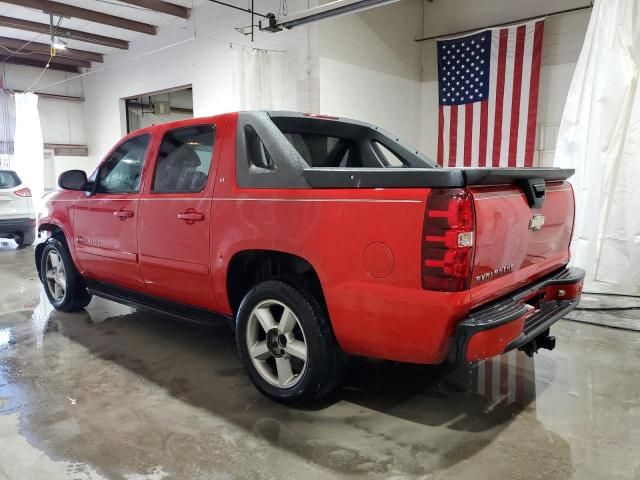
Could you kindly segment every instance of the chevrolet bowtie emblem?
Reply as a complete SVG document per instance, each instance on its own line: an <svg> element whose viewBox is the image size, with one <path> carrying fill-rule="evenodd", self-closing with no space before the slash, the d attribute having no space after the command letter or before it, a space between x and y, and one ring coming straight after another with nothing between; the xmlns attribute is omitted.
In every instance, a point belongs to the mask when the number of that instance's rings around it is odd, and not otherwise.
<svg viewBox="0 0 640 480"><path fill-rule="evenodd" d="M529 230L533 231L537 231L541 229L544 225L545 221L545 219L544 215L540 214L536 214L530 219L529 226Z"/></svg>

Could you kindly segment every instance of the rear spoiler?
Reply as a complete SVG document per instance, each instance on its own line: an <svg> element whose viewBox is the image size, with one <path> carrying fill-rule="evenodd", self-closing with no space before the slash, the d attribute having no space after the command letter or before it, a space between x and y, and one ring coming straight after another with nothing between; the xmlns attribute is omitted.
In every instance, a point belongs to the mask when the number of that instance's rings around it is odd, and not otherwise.
<svg viewBox="0 0 640 480"><path fill-rule="evenodd" d="M531 180L542 180L546 182L563 181L575 174L575 169L549 168L307 168L303 170L303 175L312 188L458 188L479 185L502 185L530 183Z"/></svg>

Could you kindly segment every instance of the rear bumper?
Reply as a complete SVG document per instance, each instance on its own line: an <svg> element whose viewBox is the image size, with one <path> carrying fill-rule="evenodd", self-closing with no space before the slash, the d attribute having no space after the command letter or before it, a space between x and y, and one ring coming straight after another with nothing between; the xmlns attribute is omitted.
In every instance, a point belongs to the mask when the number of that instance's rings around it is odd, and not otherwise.
<svg viewBox="0 0 640 480"><path fill-rule="evenodd" d="M13 219L0 219L0 234L5 234L25 231L30 229L34 229L36 225L36 220L32 218L17 218Z"/></svg>
<svg viewBox="0 0 640 480"><path fill-rule="evenodd" d="M570 267L555 273L496 302L473 311L469 316L457 325L450 357L454 362L473 362L492 357L514 349L523 347L547 331L557 321L579 304L585 272L581 268Z"/></svg>

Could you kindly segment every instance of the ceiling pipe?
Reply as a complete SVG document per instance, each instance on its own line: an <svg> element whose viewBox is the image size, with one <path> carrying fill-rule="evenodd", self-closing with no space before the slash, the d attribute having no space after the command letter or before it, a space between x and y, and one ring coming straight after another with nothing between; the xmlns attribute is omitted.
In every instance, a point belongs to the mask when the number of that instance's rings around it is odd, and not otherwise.
<svg viewBox="0 0 640 480"><path fill-rule="evenodd" d="M286 29L290 29L302 25L333 17L359 12L372 8L398 2L402 0L338 0L326 4L277 18L275 14L271 13L267 15L268 23L264 24L260 22L260 29L265 31L276 32Z"/></svg>

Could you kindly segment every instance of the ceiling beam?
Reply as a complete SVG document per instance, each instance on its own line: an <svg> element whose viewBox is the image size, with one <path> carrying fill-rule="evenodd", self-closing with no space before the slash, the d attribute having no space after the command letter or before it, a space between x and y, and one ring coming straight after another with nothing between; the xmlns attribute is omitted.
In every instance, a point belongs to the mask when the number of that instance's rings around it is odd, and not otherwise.
<svg viewBox="0 0 640 480"><path fill-rule="evenodd" d="M0 63L4 63L11 64L34 67L40 68L44 68L47 64L47 60L43 61L27 57L22 57L18 58L0 55ZM57 64L52 62L49 67L49 69L54 70L59 70L67 72L76 73L80 73L79 67L70 65Z"/></svg>
<svg viewBox="0 0 640 480"><path fill-rule="evenodd" d="M63 95L44 93L37 91L33 92L41 98L64 101L73 102L83 102L86 100L82 97ZM12 93L25 93L24 90L18 90L10 89Z"/></svg>
<svg viewBox="0 0 640 480"><path fill-rule="evenodd" d="M65 65L78 67L91 68L91 62L86 60L64 57L54 56L51 59L51 64L55 63L57 65ZM8 64L14 59L28 59L40 62L45 65L50 59L50 54L33 53L26 55L16 55L7 53L7 55L4 55ZM0 52L4 52L1 48Z"/></svg>
<svg viewBox="0 0 640 480"><path fill-rule="evenodd" d="M4 3L6 3L39 10L45 13L57 16L67 17L80 19L146 34L153 35L157 34L157 27L152 25L107 14L96 11L56 2L48 0L0 0Z"/></svg>
<svg viewBox="0 0 640 480"><path fill-rule="evenodd" d="M176 16L181 18L188 19L191 12L190 8L159 0L120 0L121 2L141 7L161 13Z"/></svg>
<svg viewBox="0 0 640 480"><path fill-rule="evenodd" d="M119 39L66 28L64 27L58 27L55 34L61 37L93 44L122 49L128 49L129 42L124 40ZM0 16L0 26L18 30L28 31L37 33L41 33L49 35L50 31L50 24L36 22L4 16Z"/></svg>
<svg viewBox="0 0 640 480"><path fill-rule="evenodd" d="M28 41L5 37L0 37L0 50L4 51L1 53L11 53L4 48L14 51L20 51L11 55L19 56L23 56L28 53L39 53L49 55L51 51L51 47L49 44L33 42L29 43ZM62 50L57 50L56 58L64 57L97 62L103 62L103 55L98 53L70 48Z"/></svg>

